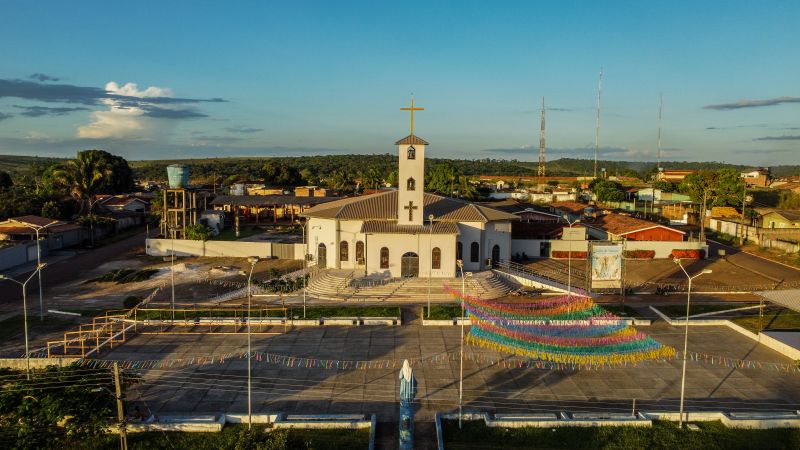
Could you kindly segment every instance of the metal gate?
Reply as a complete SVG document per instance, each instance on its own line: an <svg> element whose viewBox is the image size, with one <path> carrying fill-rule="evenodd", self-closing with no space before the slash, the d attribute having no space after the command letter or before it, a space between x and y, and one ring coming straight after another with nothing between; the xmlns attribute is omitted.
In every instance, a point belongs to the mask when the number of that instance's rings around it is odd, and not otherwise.
<svg viewBox="0 0 800 450"><path fill-rule="evenodd" d="M404 254L401 258L401 276L404 278L413 277L417 277L419 272L419 258L417 254L412 252L409 252Z"/></svg>

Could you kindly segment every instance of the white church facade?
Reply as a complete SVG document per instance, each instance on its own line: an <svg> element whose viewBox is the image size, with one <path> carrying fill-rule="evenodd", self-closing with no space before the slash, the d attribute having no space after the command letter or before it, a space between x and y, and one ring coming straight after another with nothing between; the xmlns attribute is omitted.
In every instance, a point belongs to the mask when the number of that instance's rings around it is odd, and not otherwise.
<svg viewBox="0 0 800 450"><path fill-rule="evenodd" d="M422 108L414 108L412 99L411 113L412 117L411 134L397 142L399 167L398 189L374 194L337 200L316 206L305 211L308 254L319 267L354 270L354 276L422 277L449 278L457 276L457 260L463 260L464 271L477 271L487 269L493 260L509 260L511 252L511 221L518 220L517 216L463 200L445 197L424 192L425 156L428 143L413 134L413 112Z"/></svg>

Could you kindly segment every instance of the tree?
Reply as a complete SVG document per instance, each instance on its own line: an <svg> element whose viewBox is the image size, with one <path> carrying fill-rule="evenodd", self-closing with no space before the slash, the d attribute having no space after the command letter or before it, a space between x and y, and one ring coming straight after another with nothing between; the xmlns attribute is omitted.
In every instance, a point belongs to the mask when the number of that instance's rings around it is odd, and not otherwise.
<svg viewBox="0 0 800 450"><path fill-rule="evenodd" d="M192 240L206 241L210 239L213 235L211 228L207 227L206 225L200 224L185 226L185 230L187 239Z"/></svg>
<svg viewBox="0 0 800 450"><path fill-rule="evenodd" d="M0 171L0 191L4 191L14 185L11 177L8 173L4 171Z"/></svg>
<svg viewBox="0 0 800 450"><path fill-rule="evenodd" d="M101 164L107 166L110 172L103 180L97 191L98 194L109 194L113 195L127 193L131 192L134 188L135 184L132 171L125 159L119 156L115 155L103 150L86 150L78 153L78 159L83 155L93 155L102 162Z"/></svg>
<svg viewBox="0 0 800 450"><path fill-rule="evenodd" d="M464 198L471 200L477 199L479 195L475 185L472 184L470 178L466 176L462 176L459 180L459 184L458 193L459 197Z"/></svg>
<svg viewBox="0 0 800 450"><path fill-rule="evenodd" d="M291 166L284 162L278 162L274 160L270 160L263 165L262 170L266 186L282 186L280 187L297 186L303 183L299 172L295 167Z"/></svg>
<svg viewBox="0 0 800 450"><path fill-rule="evenodd" d="M428 191L435 192L446 195L452 195L458 174L452 164L449 163L437 164L431 171L426 187Z"/></svg>
<svg viewBox="0 0 800 450"><path fill-rule="evenodd" d="M668 181L664 180L660 180L655 182L654 186L655 188L664 192L674 192L676 189L676 185Z"/></svg>
<svg viewBox="0 0 800 450"><path fill-rule="evenodd" d="M383 180L380 172L378 168L372 165L366 172L362 174L361 179L364 188L369 189L373 189L378 190L382 186Z"/></svg>
<svg viewBox="0 0 800 450"><path fill-rule="evenodd" d="M679 186L679 191L689 196L695 202L701 204L701 222L700 237L701 241L705 239L705 213L710 206L740 206L744 195L743 183L738 172L733 169L721 169L716 171L704 170L692 173L686 176Z"/></svg>
<svg viewBox="0 0 800 450"><path fill-rule="evenodd" d="M386 182L389 186L396 187L398 186L398 180L399 176L397 171L391 171L386 178Z"/></svg>
<svg viewBox="0 0 800 450"><path fill-rule="evenodd" d="M70 195L80 202L79 214L83 215L89 213L91 203L104 184L107 177L111 175L112 169L98 152L79 152L76 158L68 162L61 168L53 172L53 178L69 190Z"/></svg>
<svg viewBox="0 0 800 450"><path fill-rule="evenodd" d="M334 172L328 178L328 183L329 187L339 193L351 191L354 187L355 183L351 173L345 170L338 170Z"/></svg>
<svg viewBox="0 0 800 450"><path fill-rule="evenodd" d="M621 184L608 180L604 180L596 179L589 185L595 194L598 201L603 202L617 202L624 201L625 195L621 188Z"/></svg>
<svg viewBox="0 0 800 450"><path fill-rule="evenodd" d="M52 219L59 219L61 216L61 211L57 202L53 201L46 201L42 207L41 212L41 216Z"/></svg>

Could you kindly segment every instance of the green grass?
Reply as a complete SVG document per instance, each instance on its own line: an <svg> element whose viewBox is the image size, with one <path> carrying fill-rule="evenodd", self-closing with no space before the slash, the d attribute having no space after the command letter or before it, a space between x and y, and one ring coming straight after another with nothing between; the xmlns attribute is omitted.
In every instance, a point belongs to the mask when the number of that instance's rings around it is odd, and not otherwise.
<svg viewBox="0 0 800 450"><path fill-rule="evenodd" d="M264 233L263 229L255 227L244 227L240 229L240 236L237 238L235 234L235 230L231 228L221 231L218 235L212 238L212 240L221 241L232 241Z"/></svg>
<svg viewBox="0 0 800 450"><path fill-rule="evenodd" d="M783 330L800 331L800 313L788 309L776 307L766 307L764 310L764 316L760 320L756 309L754 314L729 319L734 323L743 327L755 333L759 332L759 324L763 325L763 330L771 330L776 331Z"/></svg>
<svg viewBox="0 0 800 450"><path fill-rule="evenodd" d="M39 319L38 314L29 309L28 320L28 327L29 333L45 333L60 330L64 328L77 323L74 319L46 316L43 321ZM24 336L24 315L16 315L0 321L0 341L4 341Z"/></svg>
<svg viewBox="0 0 800 450"><path fill-rule="evenodd" d="M562 448L577 449L686 449L710 450L717 449L800 449L800 429L776 429L762 430L730 429L718 422L699 422L700 431L680 430L675 423L655 421L652 427L607 427L513 428L489 428L481 421L466 421L460 431L456 420L444 420L443 425L444 446L449 450L474 449L558 449Z"/></svg>
<svg viewBox="0 0 800 450"><path fill-rule="evenodd" d="M460 317L462 313L460 305L450 304L446 304L442 305L431 305L429 318L428 315L427 306L423 307L422 314L424 319L437 320L452 320L453 318Z"/></svg>
<svg viewBox="0 0 800 450"><path fill-rule="evenodd" d="M400 317L400 308L395 306L359 306L357 307L309 307L306 311L306 318L315 319L323 317ZM295 306L292 312L294 316L302 315L302 308Z"/></svg>
<svg viewBox="0 0 800 450"><path fill-rule="evenodd" d="M703 313L723 311L751 306L755 306L755 304L737 303L723 304L714 304L710 305L700 304L691 304L690 309L690 315L702 314ZM668 305L666 306L656 306L657 309L669 317L674 318L685 317L686 313L686 305Z"/></svg>
<svg viewBox="0 0 800 450"><path fill-rule="evenodd" d="M635 309L627 305L613 304L597 304L599 306L615 315L619 317L625 317L629 318L642 316Z"/></svg>
<svg viewBox="0 0 800 450"><path fill-rule="evenodd" d="M212 433L153 432L133 433L128 434L128 448L132 450L175 449L211 450L232 449L254 449L277 450L306 449L323 450L348 449L353 450L368 449L370 430L322 429L282 429L266 432L264 426L253 424L253 437L247 440L246 425L227 425L220 432ZM104 435L71 448L86 450L114 450L119 448L119 438L115 435Z"/></svg>

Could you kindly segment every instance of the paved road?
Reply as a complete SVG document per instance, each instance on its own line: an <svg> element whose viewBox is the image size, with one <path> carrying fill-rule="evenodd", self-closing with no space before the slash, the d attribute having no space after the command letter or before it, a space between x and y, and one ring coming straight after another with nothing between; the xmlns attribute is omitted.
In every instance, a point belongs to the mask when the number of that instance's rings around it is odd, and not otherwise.
<svg viewBox="0 0 800 450"><path fill-rule="evenodd" d="M85 275L87 271L113 259L130 258L144 253L145 230L119 241L91 250L78 250L74 256L67 258L61 258L46 267L43 272L44 309L47 310L47 300L48 288L71 282ZM19 311L21 307L21 290L18 285L10 282L1 282L0 287L0 313L7 313L13 311ZM38 311L38 286L34 278L28 285L28 303L29 311ZM23 280L30 276L30 272L18 275L17 279Z"/></svg>
<svg viewBox="0 0 800 450"><path fill-rule="evenodd" d="M715 241L709 240L709 248L712 255L717 255L718 249L724 249L727 254L726 259L733 264L769 278L775 281L782 281L788 284L796 284L800 283L800 269L778 263L740 250Z"/></svg>

